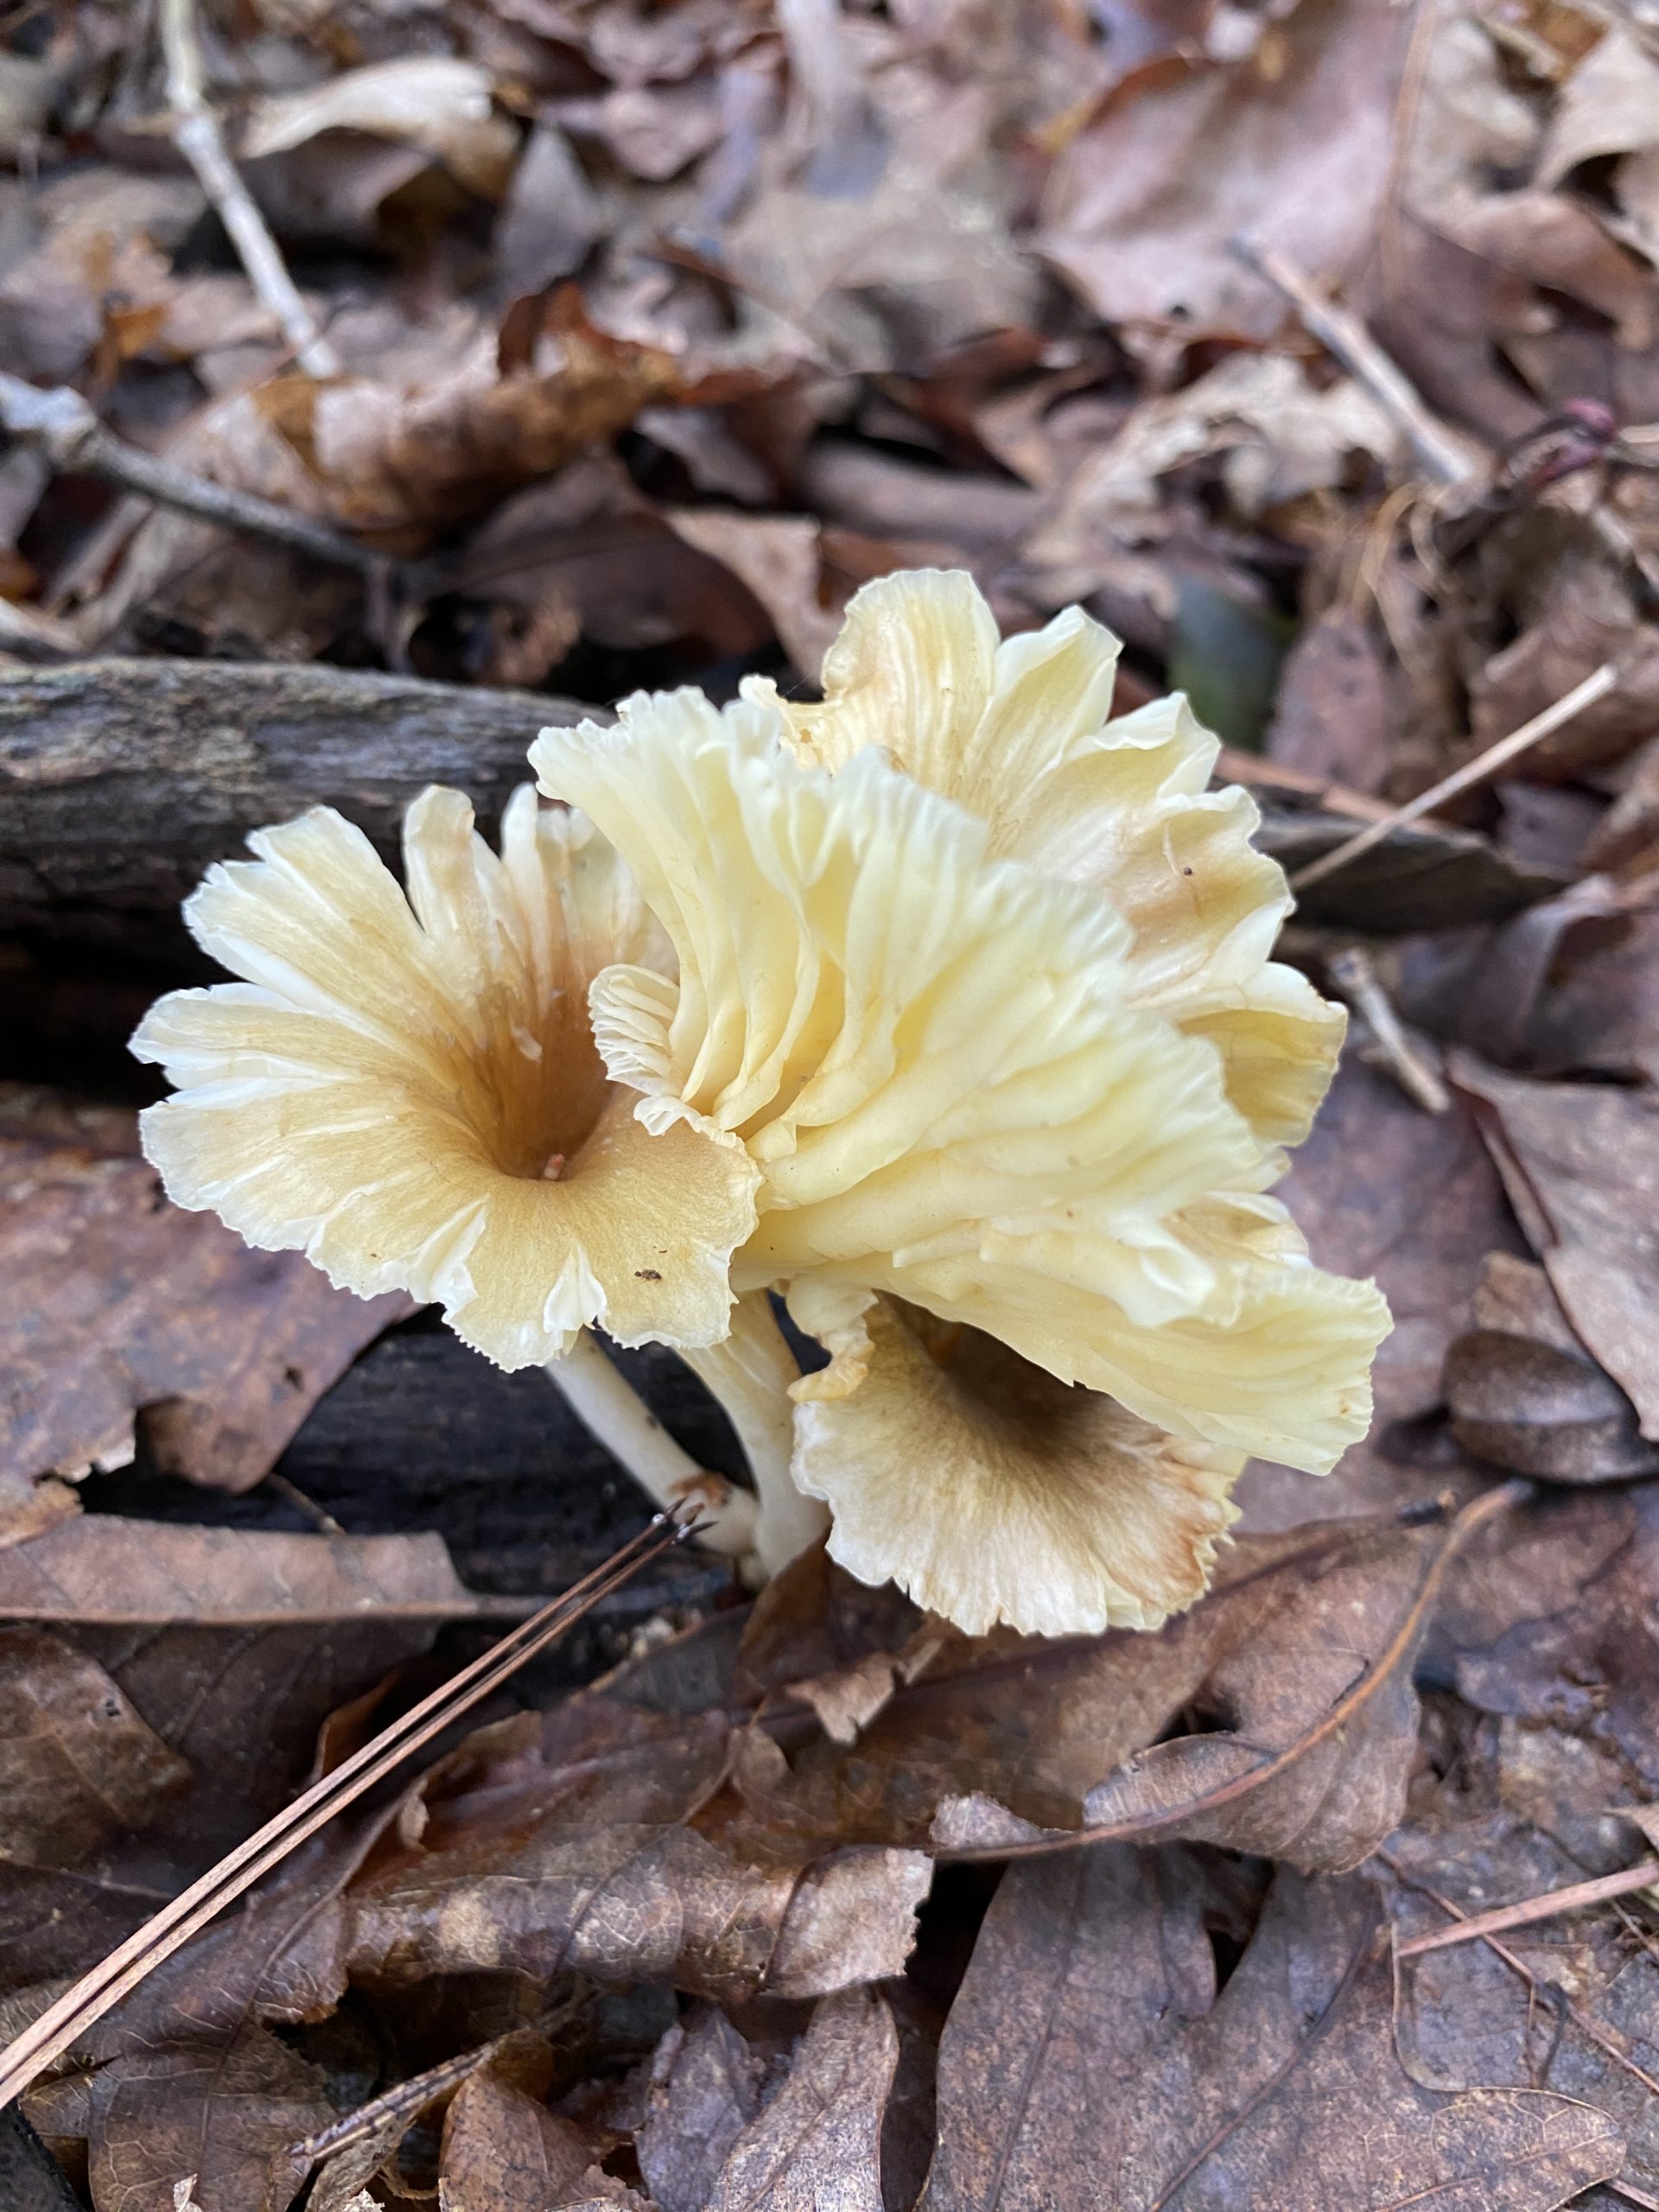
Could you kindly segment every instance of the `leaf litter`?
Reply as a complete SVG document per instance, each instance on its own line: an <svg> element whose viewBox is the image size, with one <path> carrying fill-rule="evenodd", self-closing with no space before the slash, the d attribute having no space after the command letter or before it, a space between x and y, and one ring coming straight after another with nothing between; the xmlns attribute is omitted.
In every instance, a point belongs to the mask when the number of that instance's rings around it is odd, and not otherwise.
<svg viewBox="0 0 1659 2212"><path fill-rule="evenodd" d="M80 393L113 437L186 484L271 501L356 549L337 564L63 464L1 408L0 671L9 792L46 842L4 846L0 1132L0 1916L7 2037L306 1784L639 1522L626 1483L579 1459L543 1402L445 1368L454 1481L403 1487L367 1377L423 1357L424 1324L167 1205L135 1147L124 1032L157 990L202 978L160 915L291 785L385 836L415 773L372 715L406 709L448 777L499 809L523 728L683 680L726 698L748 672L810 688L850 594L896 567L964 567L1015 631L1077 601L1126 639L1119 708L1188 687L1263 808L1262 845L1294 874L1380 823L1373 847L1310 883L1281 953L1335 990L1359 948L1374 994L1288 1191L1322 1265L1378 1277L1395 1308L1371 1433L1325 1484L1255 1465L1211 1594L1153 1635L969 1638L806 1554L758 1598L683 1559L310 1842L109 2010L22 2100L72 2196L101 2212L372 2212L434 2197L450 2212L659 2212L1440 2205L1480 2212L1659 2204L1659 1919L1646 1886L1580 1894L1643 1862L1659 1796L1655 883L1659 574L1659 43L1642 12L1537 4L1053 7L1033 16L849 0L310 6L220 0L188 10L229 153L338 370L308 372L181 151L147 11L67 0L0 29L0 330L11 376ZM1395 813L1608 665L1605 696L1416 822ZM706 1404L662 1403L700 1465L732 1465ZM1513 1924L1396 1956L1390 1947L1512 1906ZM85 794L97 857L66 831L56 790ZM0 2170L48 2171L6 2115ZM480 1448L513 1404L520 1459ZM143 712L147 761L108 728Z"/></svg>

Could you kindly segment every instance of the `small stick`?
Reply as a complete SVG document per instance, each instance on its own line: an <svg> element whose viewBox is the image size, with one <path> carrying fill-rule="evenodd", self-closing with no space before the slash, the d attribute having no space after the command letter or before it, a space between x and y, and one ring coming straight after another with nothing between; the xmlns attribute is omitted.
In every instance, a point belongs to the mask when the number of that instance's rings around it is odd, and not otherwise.
<svg viewBox="0 0 1659 2212"><path fill-rule="evenodd" d="M1430 1114L1441 1115L1451 1109L1452 1099L1436 1069L1411 1042L1376 972L1370 955L1357 944L1333 954L1325 965L1332 982L1367 1023L1376 1046L1407 1095Z"/></svg>
<svg viewBox="0 0 1659 2212"><path fill-rule="evenodd" d="M310 1788L158 1912L49 2006L0 2054L0 2109L23 2092L35 2078L172 1953L307 1840L558 1637L639 1569L678 1543L695 1527L695 1510L658 1516L648 1528L441 1688L430 1694Z"/></svg>
<svg viewBox="0 0 1659 2212"><path fill-rule="evenodd" d="M1616 689L1619 673L1614 663L1606 662L1548 708L1426 791L1290 876L1291 889L1299 892L1323 880L1386 839L1395 830L1434 811L1446 801L1475 786Z"/></svg>
<svg viewBox="0 0 1659 2212"><path fill-rule="evenodd" d="M1395 423L1426 471L1443 484L1471 481L1486 472L1478 451L1432 415L1421 396L1356 315L1321 295L1303 273L1276 251L1242 238L1230 240L1231 251L1288 297L1306 329L1361 383Z"/></svg>
<svg viewBox="0 0 1659 2212"><path fill-rule="evenodd" d="M1366 822L1385 819L1392 811L1387 803L1331 779L1303 772L1224 744L1219 748L1213 776L1255 789L1283 791L1313 801L1325 810Z"/></svg>
<svg viewBox="0 0 1659 2212"><path fill-rule="evenodd" d="M385 569L385 556L269 500L199 477L127 443L104 427L82 396L67 386L44 391L0 369L0 430L40 452L59 472L96 477L168 507L242 533L278 540L314 558L372 576Z"/></svg>
<svg viewBox="0 0 1659 2212"><path fill-rule="evenodd" d="M1659 2082L1624 2053L1616 2038L1562 1993L1568 2013L1576 2027L1624 2070L1635 2077L1652 2094L1659 2095ZM1469 1919L1455 1904L1406 1869L1383 1847L1372 1854L1398 1878L1429 1898L1461 1927ZM1544 1981L1492 1933L1479 1936L1505 1965L1535 1993L1546 1988L1556 1993L1559 1986Z"/></svg>
<svg viewBox="0 0 1659 2212"><path fill-rule="evenodd" d="M1395 1946L1395 1957L1409 1957L1542 1921L1559 1915L1623 1896L1630 1891L1659 1884L1659 1859L1650 1858L1630 1868L1605 1877L1593 1878L1464 1920L1445 1928L1413 1937Z"/></svg>
<svg viewBox="0 0 1659 2212"><path fill-rule="evenodd" d="M544 1370L584 1425L638 1482L658 1507L672 1510L695 1500L703 1516L697 1530L706 1548L739 1557L753 1548L758 1509L756 1497L700 1466L671 1435L586 1328L563 1356L545 1364Z"/></svg>
<svg viewBox="0 0 1659 2212"><path fill-rule="evenodd" d="M317 378L338 375L342 365L293 282L277 245L227 150L219 124L205 96L205 76L194 0L160 0L160 29L166 67L167 96L174 118L173 136L217 211L258 297L274 313L302 367Z"/></svg>

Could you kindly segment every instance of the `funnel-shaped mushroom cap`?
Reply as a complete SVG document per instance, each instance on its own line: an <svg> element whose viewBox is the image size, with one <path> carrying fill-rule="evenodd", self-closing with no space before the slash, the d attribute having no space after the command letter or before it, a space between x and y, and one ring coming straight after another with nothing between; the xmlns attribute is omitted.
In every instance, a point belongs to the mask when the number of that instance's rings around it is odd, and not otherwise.
<svg viewBox="0 0 1659 2212"><path fill-rule="evenodd" d="M607 1075L589 1028L587 996L594 976L613 961L671 966L671 956L616 853L580 817L539 810L528 786L507 807L499 859L478 837L463 794L433 787L410 808L404 832L408 898L360 831L326 808L251 837L257 861L215 866L186 910L194 934L241 982L173 994L154 1007L134 1038L134 1052L164 1066L176 1094L143 1116L143 1144L175 1203L216 1212L255 1247L302 1249L336 1282L367 1297L397 1287L441 1304L459 1334L505 1368L556 1357L586 1323L598 1321L621 1342L714 1343L728 1327L729 1255L753 1226L756 1172L739 1147L683 1123L652 1136Z"/></svg>
<svg viewBox="0 0 1659 2212"><path fill-rule="evenodd" d="M1216 1547L1235 1514L1226 1499L1244 1454L1173 1438L1103 1395L1064 1384L991 1338L880 1298L857 1325L859 1384L842 1389L843 1360L798 1385L796 1479L832 1507L831 1555L864 1581L893 1580L917 1601L976 1636L1003 1622L1027 1634L1095 1633L1114 1626L1150 1630L1192 1604L1208 1585Z"/></svg>
<svg viewBox="0 0 1659 2212"><path fill-rule="evenodd" d="M745 693L779 713L801 757L836 772L868 748L882 749L906 772L963 806L988 826L992 854L1020 859L1042 874L1096 886L1129 925L1133 997L1221 1049L1230 1096L1267 1141L1293 1144L1304 1137L1332 1073L1346 1019L1297 971L1270 958L1275 938L1292 902L1281 868L1249 842L1260 816L1243 789L1207 790L1219 747L1179 695L1110 720L1118 640L1074 607L1036 632L1000 640L995 619L970 577L958 571L918 570L880 578L856 594L824 664L822 703L790 702L762 679L750 679Z"/></svg>

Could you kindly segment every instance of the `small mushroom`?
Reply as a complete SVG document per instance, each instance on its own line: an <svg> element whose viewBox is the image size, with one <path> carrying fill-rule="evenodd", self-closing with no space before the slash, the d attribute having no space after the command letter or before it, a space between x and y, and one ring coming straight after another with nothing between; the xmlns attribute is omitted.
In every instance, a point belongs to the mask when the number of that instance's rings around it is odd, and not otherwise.
<svg viewBox="0 0 1659 2212"><path fill-rule="evenodd" d="M1216 1548L1235 1514L1227 1499L1243 1453L1173 1438L1102 1394L1065 1385L982 1332L945 1323L901 1301L879 1297L860 1322L862 1379L849 1394L840 1386L836 1364L798 1385L796 1480L833 1510L832 1555L867 1583L893 1580L916 1601L976 1636L1003 1622L1027 1634L1096 1633L1109 1628L1155 1629L1207 1587Z"/></svg>
<svg viewBox="0 0 1659 2212"><path fill-rule="evenodd" d="M176 1204L214 1211L255 1247L302 1251L335 1282L366 1297L397 1287L439 1304L461 1338L508 1370L556 1358L594 1321L621 1343L714 1344L728 1329L730 1255L753 1227L758 1173L740 1147L685 1123L653 1136L634 1116L635 1096L610 1080L589 1027L587 990L596 973L620 959L653 974L672 957L618 856L583 819L562 810L541 810L527 785L505 810L499 858L476 836L464 795L434 786L410 808L404 830L407 897L361 832L326 807L250 838L257 860L215 866L185 911L201 945L244 982L171 994L151 1009L132 1042L138 1057L162 1064L176 1091L142 1116L143 1147Z"/></svg>

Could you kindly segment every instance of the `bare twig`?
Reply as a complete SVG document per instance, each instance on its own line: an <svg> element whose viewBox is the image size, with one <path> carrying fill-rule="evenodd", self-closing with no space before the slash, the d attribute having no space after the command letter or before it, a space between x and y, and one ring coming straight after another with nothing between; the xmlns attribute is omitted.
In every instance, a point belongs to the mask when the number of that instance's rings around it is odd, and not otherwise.
<svg viewBox="0 0 1659 2212"><path fill-rule="evenodd" d="M275 315L300 364L309 373L319 377L340 374L341 365L294 283L275 240L228 153L219 123L205 96L205 77L194 0L160 0L160 28L166 67L168 101L174 116L173 137L221 219L257 296Z"/></svg>
<svg viewBox="0 0 1659 2212"><path fill-rule="evenodd" d="M1433 416L1409 381L1356 315L1321 295L1301 271L1275 251L1241 238L1231 241L1233 251L1289 298L1303 324L1378 402L1406 437L1422 467L1440 483L1455 484L1471 481L1486 474L1487 462L1478 449Z"/></svg>
<svg viewBox="0 0 1659 2212"><path fill-rule="evenodd" d="M158 1965L302 1843L505 1680L628 1578L690 1533L696 1524L696 1508L664 1516L446 1684L423 1700L238 1847L126 1940L48 2007L0 2054L0 2107L10 2102Z"/></svg>
<svg viewBox="0 0 1659 2212"><path fill-rule="evenodd" d="M1414 798L1395 810L1290 877L1291 887L1297 892L1323 880L1386 839L1396 829L1416 821L1481 782L1614 690L1619 679L1618 667L1611 662L1605 664L1548 708Z"/></svg>
<svg viewBox="0 0 1659 2212"><path fill-rule="evenodd" d="M1378 977L1370 954L1356 944L1334 954L1325 964L1332 981L1367 1023L1378 1049L1407 1095L1430 1114L1441 1115L1451 1109L1451 1097L1435 1067L1412 1043Z"/></svg>
<svg viewBox="0 0 1659 2212"><path fill-rule="evenodd" d="M1396 1944L1395 1957L1406 1958L1536 1923L1659 1884L1659 1859L1649 1858L1634 1866L1605 1877L1590 1879L1477 1916Z"/></svg>
<svg viewBox="0 0 1659 2212"><path fill-rule="evenodd" d="M1218 778L1252 788L1281 791L1316 803L1322 810L1367 822L1386 819L1392 811L1387 803L1328 779L1302 772L1223 744L1219 749L1214 773Z"/></svg>
<svg viewBox="0 0 1659 2212"><path fill-rule="evenodd" d="M372 576L385 569L385 556L321 524L270 501L193 474L125 442L105 428L80 395L67 386L43 391L0 370L0 430L40 452L60 472L93 476L170 508L245 534L275 539L316 559Z"/></svg>

